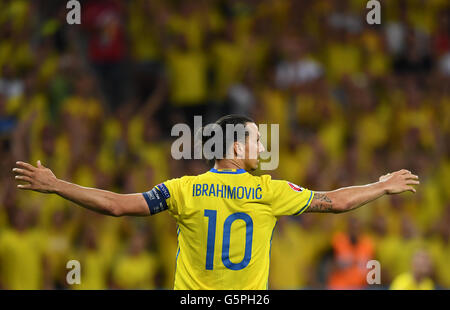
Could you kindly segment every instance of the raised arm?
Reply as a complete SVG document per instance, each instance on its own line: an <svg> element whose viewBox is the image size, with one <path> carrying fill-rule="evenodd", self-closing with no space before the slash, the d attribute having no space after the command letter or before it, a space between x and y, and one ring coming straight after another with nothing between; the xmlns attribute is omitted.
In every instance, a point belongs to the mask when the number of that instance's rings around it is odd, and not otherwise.
<svg viewBox="0 0 450 310"><path fill-rule="evenodd" d="M129 194L119 194L109 191L85 187L58 179L51 170L45 167L38 160L37 167L24 162L19 161L15 163L18 167L13 169L16 180L23 181L28 184L18 184L18 189L31 190L43 193L54 193L83 207L102 214L113 216L122 216L127 215L142 216L151 215L144 197L141 193Z"/></svg>
<svg viewBox="0 0 450 310"><path fill-rule="evenodd" d="M415 193L416 191L412 185L419 185L419 180L418 176L412 174L410 171L403 169L380 177L378 182L361 186L352 186L326 192L315 192L309 208L305 212L341 213L343 212L347 212L360 207L386 194L396 194L408 191Z"/></svg>

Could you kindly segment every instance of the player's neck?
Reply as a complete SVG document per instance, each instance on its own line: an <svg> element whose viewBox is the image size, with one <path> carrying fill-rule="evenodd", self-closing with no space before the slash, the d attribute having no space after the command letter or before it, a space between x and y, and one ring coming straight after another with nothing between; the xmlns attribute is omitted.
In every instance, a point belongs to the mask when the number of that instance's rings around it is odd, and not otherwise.
<svg viewBox="0 0 450 310"><path fill-rule="evenodd" d="M214 167L216 169L245 169L243 164L239 161L223 159L222 160L216 161Z"/></svg>

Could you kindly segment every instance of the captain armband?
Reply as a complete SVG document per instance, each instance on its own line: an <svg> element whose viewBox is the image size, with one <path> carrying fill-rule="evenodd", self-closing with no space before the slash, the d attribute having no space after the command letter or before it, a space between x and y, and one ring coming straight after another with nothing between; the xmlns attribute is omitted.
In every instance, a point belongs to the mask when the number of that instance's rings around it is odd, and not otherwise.
<svg viewBox="0 0 450 310"><path fill-rule="evenodd" d="M170 194L166 186L162 183L154 187L154 188L147 192L142 193L146 201L150 211L150 214L153 215L168 209L167 201L166 201L170 196Z"/></svg>

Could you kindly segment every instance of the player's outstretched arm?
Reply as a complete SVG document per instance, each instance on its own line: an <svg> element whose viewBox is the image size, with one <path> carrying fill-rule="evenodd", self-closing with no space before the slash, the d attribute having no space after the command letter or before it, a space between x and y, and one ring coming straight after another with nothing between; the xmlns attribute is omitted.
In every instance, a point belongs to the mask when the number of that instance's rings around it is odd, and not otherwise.
<svg viewBox="0 0 450 310"><path fill-rule="evenodd" d="M31 190L43 193L54 193L83 207L102 214L113 216L120 216L127 215L142 216L151 215L145 200L141 193L131 194L119 194L104 190L85 187L58 179L49 168L44 167L38 160L37 167L24 162L16 162L17 167L13 169L16 180L23 181L28 184L18 184L18 189Z"/></svg>
<svg viewBox="0 0 450 310"><path fill-rule="evenodd" d="M407 170L403 169L380 177L378 182L361 186L355 186L347 187L327 192L315 192L309 208L305 212L341 213L343 213L360 207L367 203L376 199L386 194L396 194L408 191L415 193L416 191L412 185L419 185L419 178Z"/></svg>

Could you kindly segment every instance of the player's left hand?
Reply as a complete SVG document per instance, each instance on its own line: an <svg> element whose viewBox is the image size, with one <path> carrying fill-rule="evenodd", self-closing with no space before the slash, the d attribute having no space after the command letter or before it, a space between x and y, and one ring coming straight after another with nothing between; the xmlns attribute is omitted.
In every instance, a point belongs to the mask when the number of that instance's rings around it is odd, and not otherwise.
<svg viewBox="0 0 450 310"><path fill-rule="evenodd" d="M408 170L404 169L398 171L381 176L378 180L385 185L387 194L396 194L401 193L405 191L410 191L416 194L416 189L411 185L416 185L420 184L418 176L413 174Z"/></svg>

